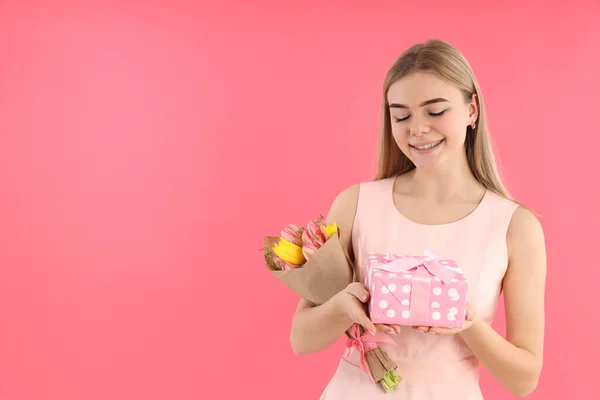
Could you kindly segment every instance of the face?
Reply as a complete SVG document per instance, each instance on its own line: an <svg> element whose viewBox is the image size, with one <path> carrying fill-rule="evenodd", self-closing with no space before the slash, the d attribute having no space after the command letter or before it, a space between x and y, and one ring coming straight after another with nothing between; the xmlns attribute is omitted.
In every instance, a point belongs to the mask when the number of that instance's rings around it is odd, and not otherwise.
<svg viewBox="0 0 600 400"><path fill-rule="evenodd" d="M430 73L416 72L408 75L393 84L388 91L388 102L390 109L392 133L395 140L402 152L414 163L417 168L428 169L434 169L448 163L454 163L465 157L464 148L467 126L476 121L477 113L477 106L475 96L469 103L465 102L464 96L458 88L442 80Z"/></svg>

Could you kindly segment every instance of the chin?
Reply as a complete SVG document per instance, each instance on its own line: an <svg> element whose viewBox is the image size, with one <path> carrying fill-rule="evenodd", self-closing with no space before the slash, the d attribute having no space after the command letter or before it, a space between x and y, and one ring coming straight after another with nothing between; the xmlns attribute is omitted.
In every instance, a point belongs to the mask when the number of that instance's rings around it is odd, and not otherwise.
<svg viewBox="0 0 600 400"><path fill-rule="evenodd" d="M447 157L446 156L447 148L445 139L439 145L433 148L420 150L413 147L414 146L407 145L403 152L412 162L415 166L421 170L433 171L439 168Z"/></svg>

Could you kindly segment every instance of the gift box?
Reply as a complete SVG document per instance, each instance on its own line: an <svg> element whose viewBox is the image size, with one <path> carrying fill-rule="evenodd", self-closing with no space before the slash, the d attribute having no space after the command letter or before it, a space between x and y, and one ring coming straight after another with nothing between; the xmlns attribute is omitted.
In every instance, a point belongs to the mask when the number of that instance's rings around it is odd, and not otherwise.
<svg viewBox="0 0 600 400"><path fill-rule="evenodd" d="M368 306L370 317L373 323L451 328L462 328L465 320L468 297L468 282L462 270L456 261L442 258L433 251L428 249L423 256L410 256L392 253L372 253L368 255L366 270L366 285L371 294Z"/></svg>

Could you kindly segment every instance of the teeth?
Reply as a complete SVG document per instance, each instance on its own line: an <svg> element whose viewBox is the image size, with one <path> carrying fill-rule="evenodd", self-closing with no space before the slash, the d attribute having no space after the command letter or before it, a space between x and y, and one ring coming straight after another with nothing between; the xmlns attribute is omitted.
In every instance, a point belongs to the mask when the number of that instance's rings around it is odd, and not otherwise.
<svg viewBox="0 0 600 400"><path fill-rule="evenodd" d="M431 148L436 146L441 143L441 139L440 141L426 145L422 146L413 146L416 148L420 150L430 149Z"/></svg>

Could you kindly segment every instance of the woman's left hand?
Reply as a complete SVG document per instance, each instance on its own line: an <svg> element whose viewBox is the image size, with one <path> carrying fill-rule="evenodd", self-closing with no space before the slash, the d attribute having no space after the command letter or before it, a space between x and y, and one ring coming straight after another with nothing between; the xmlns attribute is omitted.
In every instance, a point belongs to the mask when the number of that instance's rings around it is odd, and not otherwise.
<svg viewBox="0 0 600 400"><path fill-rule="evenodd" d="M421 332L432 334L441 335L452 335L457 334L468 329L472 327L475 319L475 308L471 303L467 303L466 310L466 319L463 328L447 328L433 327L417 326L413 327L416 331Z"/></svg>

